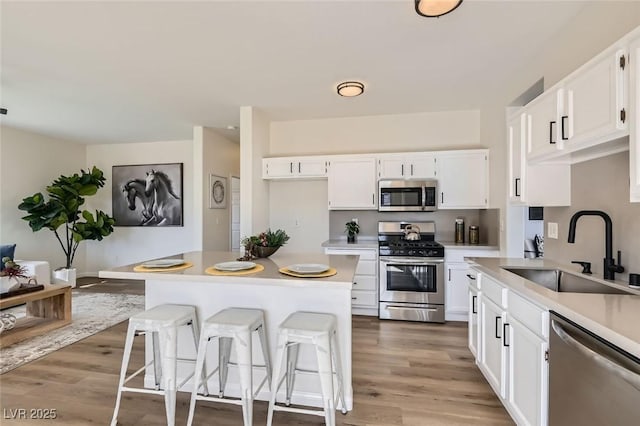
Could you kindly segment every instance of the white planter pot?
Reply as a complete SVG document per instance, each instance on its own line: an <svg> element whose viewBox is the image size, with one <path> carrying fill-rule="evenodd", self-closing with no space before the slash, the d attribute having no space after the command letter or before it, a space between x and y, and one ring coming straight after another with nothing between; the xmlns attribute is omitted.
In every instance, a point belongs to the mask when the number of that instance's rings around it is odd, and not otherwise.
<svg viewBox="0 0 640 426"><path fill-rule="evenodd" d="M60 268L53 271L53 284L70 284L72 288L76 288L76 269L74 268L66 269L68 268Z"/></svg>
<svg viewBox="0 0 640 426"><path fill-rule="evenodd" d="M0 293L4 293L9 291L12 287L19 285L19 281L17 279L6 276L2 276L4 277L0 277Z"/></svg>

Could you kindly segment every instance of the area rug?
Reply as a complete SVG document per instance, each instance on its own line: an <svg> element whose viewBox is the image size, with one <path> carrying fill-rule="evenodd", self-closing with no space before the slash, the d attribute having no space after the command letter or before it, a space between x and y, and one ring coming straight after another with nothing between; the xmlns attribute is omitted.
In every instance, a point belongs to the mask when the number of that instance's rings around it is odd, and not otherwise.
<svg viewBox="0 0 640 426"><path fill-rule="evenodd" d="M144 296L123 294L85 293L74 291L72 297L72 323L66 326L49 332L45 335L32 338L5 348L0 349L0 374L4 373L73 343L90 336L128 319L133 315L144 310ZM5 310L3 312L11 313L17 317L24 316L26 311L24 306Z"/></svg>

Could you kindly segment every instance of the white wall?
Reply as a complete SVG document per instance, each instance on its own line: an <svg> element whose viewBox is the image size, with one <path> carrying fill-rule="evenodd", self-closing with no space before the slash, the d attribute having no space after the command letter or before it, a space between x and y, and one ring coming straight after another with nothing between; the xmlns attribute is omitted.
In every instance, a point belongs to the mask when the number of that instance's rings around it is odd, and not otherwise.
<svg viewBox="0 0 640 426"><path fill-rule="evenodd" d="M258 233L265 230L269 227L269 186L267 182L262 180L261 174L262 166L262 158L269 155L269 128L270 122L267 116L257 108L247 106L240 109L240 150L241 184L240 193L241 215L240 232L241 238Z"/></svg>
<svg viewBox="0 0 640 426"><path fill-rule="evenodd" d="M0 126L0 243L5 244L17 243L16 256L21 259L49 261L52 269L63 266L66 262L64 254L53 232L42 230L37 233L32 232L27 222L20 218L26 213L16 208L24 198L38 192L46 194L45 187L62 174L71 175L86 167L86 145L79 144L5 126ZM85 249L89 242L82 242L79 247L73 265L80 271L85 270ZM110 193L109 188L102 188L97 195ZM88 208L89 198L83 207Z"/></svg>
<svg viewBox="0 0 640 426"><path fill-rule="evenodd" d="M93 272L103 269L168 255L200 249L195 233L202 228L194 219L196 206L202 205L199 193L196 202L195 183L201 180L200 176L194 178L193 155L193 140L180 141L93 145L87 146L87 164L94 164L104 171L109 189L98 193L92 200L92 206L112 214L111 178L113 165L128 165L162 163L183 163L183 194L182 192L184 227L116 227L114 233L102 242L87 242L87 270Z"/></svg>
<svg viewBox="0 0 640 426"><path fill-rule="evenodd" d="M202 194L203 214L203 250L230 250L231 212L231 176L240 176L240 145L229 140L209 128L203 128L203 152L202 159L203 165L202 182L204 190ZM209 179L210 173L227 178L226 209L209 209Z"/></svg>

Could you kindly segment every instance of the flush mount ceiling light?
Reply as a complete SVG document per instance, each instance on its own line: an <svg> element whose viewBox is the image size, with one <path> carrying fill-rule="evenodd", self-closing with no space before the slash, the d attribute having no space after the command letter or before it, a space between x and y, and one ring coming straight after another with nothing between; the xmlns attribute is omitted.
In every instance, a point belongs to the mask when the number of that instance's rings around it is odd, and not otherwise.
<svg viewBox="0 0 640 426"><path fill-rule="evenodd" d="M337 92L340 96L347 97L353 97L361 95L364 91L364 84L359 82L353 81L349 81L341 83L337 86Z"/></svg>
<svg viewBox="0 0 640 426"><path fill-rule="evenodd" d="M425 17L439 17L446 14L451 12L457 8L462 2L462 0L415 0L415 9L418 14Z"/></svg>

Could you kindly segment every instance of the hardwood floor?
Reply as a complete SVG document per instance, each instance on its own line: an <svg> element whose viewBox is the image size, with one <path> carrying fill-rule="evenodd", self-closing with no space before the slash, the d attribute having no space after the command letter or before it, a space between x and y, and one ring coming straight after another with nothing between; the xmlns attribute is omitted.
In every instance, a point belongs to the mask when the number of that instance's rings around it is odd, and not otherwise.
<svg viewBox="0 0 640 426"><path fill-rule="evenodd" d="M430 324L384 321L369 317L353 317L353 371L354 409L346 415L336 414L337 425L380 426L471 425L512 425L512 421L474 363L467 346L467 328L465 323ZM126 321L106 330L0 376L1 423L26 425L55 423L69 425L108 424L112 415L126 330ZM166 425L162 397L124 393L119 418L119 425ZM242 425L241 407L199 402L193 424L225 425ZM324 420L319 417L277 412L274 416L274 425L324 425ZM189 394L178 392L176 425L185 424L188 410ZM254 425L266 424L267 402L256 401L254 405ZM56 409L56 420L30 419L32 409ZM137 339L132 355L132 366L142 364L144 345L142 339ZM106 290L139 293L139 287L119 283ZM26 418L11 420L17 409L26 409ZM80 291L97 291L110 283L85 288Z"/></svg>

